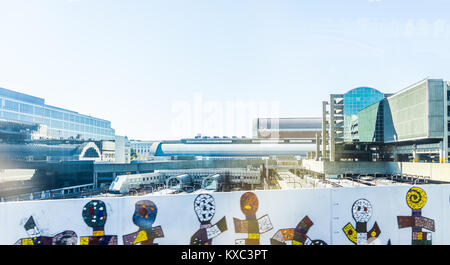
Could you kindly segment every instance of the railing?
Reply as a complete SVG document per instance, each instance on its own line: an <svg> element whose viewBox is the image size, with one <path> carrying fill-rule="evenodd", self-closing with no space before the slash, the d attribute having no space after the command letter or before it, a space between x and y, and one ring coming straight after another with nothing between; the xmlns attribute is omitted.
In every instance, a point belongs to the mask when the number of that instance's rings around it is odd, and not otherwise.
<svg viewBox="0 0 450 265"><path fill-rule="evenodd" d="M34 200L55 199L59 199L70 198L80 196L90 196L106 191L103 189L94 189L94 184L91 183L89 184L61 188L58 189L44 190L38 192L34 192L3 197L0 199L2 202L7 201L17 201Z"/></svg>

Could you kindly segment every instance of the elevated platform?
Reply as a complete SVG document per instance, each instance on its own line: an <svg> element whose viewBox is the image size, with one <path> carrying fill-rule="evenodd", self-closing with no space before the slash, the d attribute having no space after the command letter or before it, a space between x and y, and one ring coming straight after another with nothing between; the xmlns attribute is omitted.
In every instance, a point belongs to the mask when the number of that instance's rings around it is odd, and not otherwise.
<svg viewBox="0 0 450 265"><path fill-rule="evenodd" d="M377 162L360 161L356 162L352 161L336 161L332 162L328 161L302 160L302 167L309 171L321 174L332 175L357 174L364 175L374 175L378 174L382 175L401 175L427 178L434 181L450 182L450 163L431 163L409 162L391 162L375 161Z"/></svg>

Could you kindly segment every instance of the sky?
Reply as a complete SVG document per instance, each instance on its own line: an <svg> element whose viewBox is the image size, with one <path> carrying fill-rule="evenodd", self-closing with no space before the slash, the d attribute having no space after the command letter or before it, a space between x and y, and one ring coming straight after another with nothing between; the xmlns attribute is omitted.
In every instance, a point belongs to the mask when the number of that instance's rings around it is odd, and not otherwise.
<svg viewBox="0 0 450 265"><path fill-rule="evenodd" d="M68 109L110 121L117 134L140 140L175 139L194 136L198 134L213 136L251 136L252 120L257 117L321 117L321 101L326 100L331 93L342 93L359 86L369 86L386 93L393 93L427 77L450 80L450 1L350 0L346 1L236 0L135 0L125 1L103 0L0 0L0 87L44 98L47 104Z"/></svg>

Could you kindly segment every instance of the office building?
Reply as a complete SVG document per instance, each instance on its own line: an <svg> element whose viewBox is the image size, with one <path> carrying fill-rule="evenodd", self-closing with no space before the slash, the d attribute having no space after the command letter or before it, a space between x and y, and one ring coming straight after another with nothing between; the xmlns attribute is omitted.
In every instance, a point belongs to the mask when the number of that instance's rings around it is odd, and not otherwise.
<svg viewBox="0 0 450 265"><path fill-rule="evenodd" d="M0 120L9 121L13 121L31 124L38 124L46 128L40 131L47 131L46 136L41 136L42 138L63 139L98 140L114 140L115 131L111 127L110 121L105 120L77 113L78 112L52 106L46 104L44 99L2 88L0 88Z"/></svg>
<svg viewBox="0 0 450 265"><path fill-rule="evenodd" d="M356 88L344 94L331 94L329 102L323 102L323 122L321 140L317 146L316 159L335 161L350 159L356 160L413 161L448 162L449 124L450 105L449 82L439 79L425 79L394 94L384 94L375 89L364 87Z"/></svg>
<svg viewBox="0 0 450 265"><path fill-rule="evenodd" d="M152 145L155 141L135 140L130 140L130 145L131 153L135 152L134 153L138 160L148 160L151 155L151 150L150 150Z"/></svg>
<svg viewBox="0 0 450 265"><path fill-rule="evenodd" d="M377 152L379 156L386 160L403 161L413 160L414 162L425 161L448 162L449 112L450 112L449 99L449 82L439 79L426 79L404 89L397 93L359 111L358 117L359 123L358 129L360 136L360 142L366 143L377 148Z"/></svg>

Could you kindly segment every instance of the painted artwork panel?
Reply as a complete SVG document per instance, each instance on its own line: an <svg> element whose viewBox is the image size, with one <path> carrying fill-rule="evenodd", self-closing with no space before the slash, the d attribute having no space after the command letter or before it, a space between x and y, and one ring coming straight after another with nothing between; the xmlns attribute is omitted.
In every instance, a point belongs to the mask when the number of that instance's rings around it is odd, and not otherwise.
<svg viewBox="0 0 450 265"><path fill-rule="evenodd" d="M271 238L279 239L291 238L289 233L276 233L281 229L293 229L306 230L308 225L298 225L303 216L308 216L312 223L304 238L298 236L298 240L285 241L288 245L303 241L331 244L354 245L353 240L358 241L358 234L354 233L350 240L345 231L367 230L366 236L360 233L359 238L373 244L411 245L413 241L430 240L433 245L450 244L450 230L448 226L450 215L450 185L444 184L436 185L431 184L415 186L407 185L376 187L359 187L352 188L252 191L258 198L258 208L255 218L256 224L241 225L247 234L236 233L234 219L245 220L240 203L240 198L246 192L214 192L215 210L211 225L201 237L214 238L213 244L221 245L248 244L259 241L260 245L271 245ZM159 196L102 197L107 212L100 214L100 208L90 211L99 219L87 219L90 226L86 223L82 212L86 205L91 202L91 198L0 203L0 214L9 218L0 218L0 244L35 244L33 233L49 244L73 244L77 235L76 244L91 244L103 242L122 245L126 242L138 243L155 233L165 237L158 237L154 242L162 245L167 244L189 245L192 236L201 228L198 216L194 213L193 202L199 194L178 194L180 195ZM132 222L136 201L149 200L157 204L158 212L151 231L141 230ZM408 206L407 194L410 187L420 187L425 191L427 200L421 209L421 216L412 219L414 209ZM365 221L365 213L353 211L354 203L361 198L370 202L371 215L365 228L354 219ZM412 231L411 225L421 226L423 231ZM377 241L369 242L372 234L377 235ZM31 215L36 226L27 223ZM248 233L254 230L255 226L259 233ZM271 225L265 225L267 216ZM106 220L103 224L100 218L105 216ZM223 223L227 223L227 229L223 230ZM365 207L364 202L356 206Z"/></svg>

